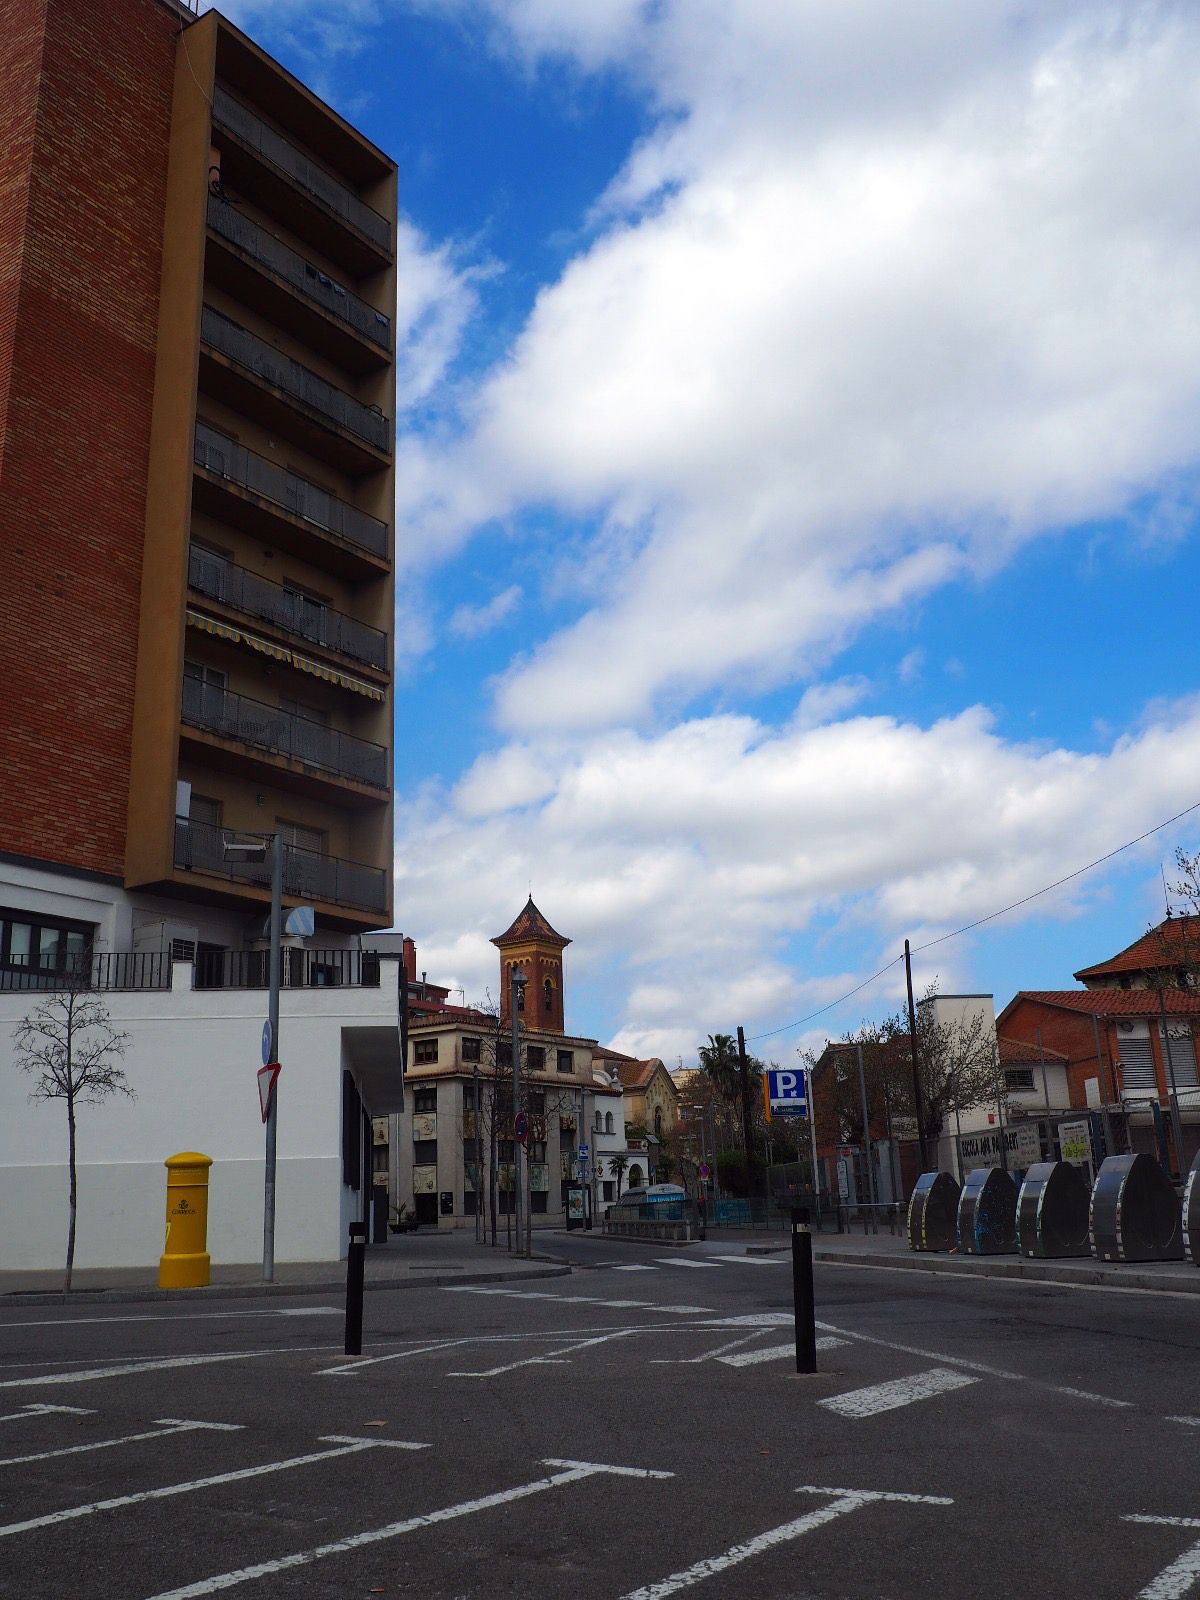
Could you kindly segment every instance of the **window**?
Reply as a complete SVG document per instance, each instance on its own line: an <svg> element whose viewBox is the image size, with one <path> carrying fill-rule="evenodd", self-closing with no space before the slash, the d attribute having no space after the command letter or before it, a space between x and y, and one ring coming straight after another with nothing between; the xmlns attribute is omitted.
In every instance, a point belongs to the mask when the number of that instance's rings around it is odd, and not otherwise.
<svg viewBox="0 0 1200 1600"><path fill-rule="evenodd" d="M573 1073L573 1052L559 1049L557 1053L557 1072L569 1074Z"/></svg>
<svg viewBox="0 0 1200 1600"><path fill-rule="evenodd" d="M37 985L37 976L68 970L79 966L90 949L95 931L93 924L48 918L36 913L0 911L0 989Z"/></svg>
<svg viewBox="0 0 1200 1600"><path fill-rule="evenodd" d="M285 846L316 854L324 854L326 845L327 836L324 831L302 824L278 818L276 824Z"/></svg>
<svg viewBox="0 0 1200 1600"><path fill-rule="evenodd" d="M438 1037L431 1038L417 1038L414 1043L414 1059L416 1064L436 1064L438 1060Z"/></svg>
<svg viewBox="0 0 1200 1600"><path fill-rule="evenodd" d="M464 1111L472 1111L476 1109L476 1102L475 1087L472 1083L463 1086L463 1105ZM482 1089L479 1097L482 1102Z"/></svg>
<svg viewBox="0 0 1200 1600"><path fill-rule="evenodd" d="M545 1115L545 1094L543 1090L539 1092L530 1092L527 1096L527 1110L530 1115L537 1116Z"/></svg>
<svg viewBox="0 0 1200 1600"><path fill-rule="evenodd" d="M531 1045L526 1050L526 1063L529 1071L541 1071L545 1069L545 1048Z"/></svg>
<svg viewBox="0 0 1200 1600"><path fill-rule="evenodd" d="M497 1163L511 1165L515 1160L515 1148L513 1139L499 1139L497 1143Z"/></svg>
<svg viewBox="0 0 1200 1600"><path fill-rule="evenodd" d="M321 643L325 642L328 608L324 599L288 579L283 580L283 589L288 599L293 629L306 638Z"/></svg>
<svg viewBox="0 0 1200 1600"><path fill-rule="evenodd" d="M294 698L280 695L279 708L288 713L325 727L330 726L330 715L327 709Z"/></svg>
<svg viewBox="0 0 1200 1600"><path fill-rule="evenodd" d="M518 985L516 990L517 1008L518 1012L523 1013L525 1009L525 989L524 985Z"/></svg>
<svg viewBox="0 0 1200 1600"><path fill-rule="evenodd" d="M223 691L227 685L227 675L224 671L194 660L184 660L184 678L215 690Z"/></svg>
<svg viewBox="0 0 1200 1600"><path fill-rule="evenodd" d="M472 1063L481 1061L481 1040L476 1037L464 1036L462 1040L462 1058L464 1062Z"/></svg>
<svg viewBox="0 0 1200 1600"><path fill-rule="evenodd" d="M546 1141L535 1140L530 1142L528 1149L529 1158L530 1162L541 1163L546 1162Z"/></svg>
<svg viewBox="0 0 1200 1600"><path fill-rule="evenodd" d="M192 791L189 803L189 821L220 828L222 820L222 801L214 797L200 795Z"/></svg>
<svg viewBox="0 0 1200 1600"><path fill-rule="evenodd" d="M550 979L548 978L544 980L543 989L543 1000L544 1014L550 1014L553 1002L553 985Z"/></svg>
<svg viewBox="0 0 1200 1600"><path fill-rule="evenodd" d="M611 1181L605 1180L602 1185L603 1195L603 1201L608 1202L615 1200L615 1184Z"/></svg>
<svg viewBox="0 0 1200 1600"><path fill-rule="evenodd" d="M604 1117L604 1132L610 1134L614 1132L614 1121L612 1112L607 1112Z"/></svg>
<svg viewBox="0 0 1200 1600"><path fill-rule="evenodd" d="M1023 1090L1032 1090L1034 1086L1034 1077L1032 1068L1005 1069L1005 1081L1007 1089L1016 1091Z"/></svg>
<svg viewBox="0 0 1200 1600"><path fill-rule="evenodd" d="M594 1131L599 1132L603 1132L603 1114L598 1110L595 1111Z"/></svg>
<svg viewBox="0 0 1200 1600"><path fill-rule="evenodd" d="M419 1115L435 1114L437 1109L437 1093L436 1086L427 1086L415 1087L413 1091L413 1113Z"/></svg>
<svg viewBox="0 0 1200 1600"><path fill-rule="evenodd" d="M463 1209L464 1215L471 1216L475 1216L476 1206L476 1194L474 1190L468 1189L463 1193Z"/></svg>
<svg viewBox="0 0 1200 1600"><path fill-rule="evenodd" d="M530 1192L531 1214L544 1213L548 1212L548 1190L534 1190Z"/></svg>
<svg viewBox="0 0 1200 1600"><path fill-rule="evenodd" d="M655 1107L654 1114L654 1131L656 1136L661 1138L663 1131L663 1119L661 1107Z"/></svg>
<svg viewBox="0 0 1200 1600"><path fill-rule="evenodd" d="M641 1167L636 1163L629 1167L627 1188L640 1188L644 1181Z"/></svg>
<svg viewBox="0 0 1200 1600"><path fill-rule="evenodd" d="M436 1140L415 1140L413 1144L413 1166L436 1166L438 1145Z"/></svg>

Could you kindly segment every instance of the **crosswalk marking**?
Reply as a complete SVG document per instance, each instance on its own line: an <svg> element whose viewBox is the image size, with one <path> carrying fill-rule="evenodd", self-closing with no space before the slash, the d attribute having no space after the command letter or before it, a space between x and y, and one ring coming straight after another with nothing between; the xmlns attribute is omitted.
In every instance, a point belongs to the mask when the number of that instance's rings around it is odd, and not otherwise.
<svg viewBox="0 0 1200 1600"><path fill-rule="evenodd" d="M644 1264L624 1264L614 1266L612 1270L626 1272L653 1272L657 1270L656 1267Z"/></svg>
<svg viewBox="0 0 1200 1600"><path fill-rule="evenodd" d="M851 1418L867 1417L975 1383L979 1379L945 1368L933 1368L923 1373L848 1392L818 1401L819 1405L837 1414Z"/></svg>
<svg viewBox="0 0 1200 1600"><path fill-rule="evenodd" d="M796 1346L794 1340L786 1344L750 1350L735 1355L721 1356L716 1358L724 1364L737 1368L753 1365L786 1357L795 1357ZM818 1352L844 1346L847 1341L834 1337L825 1336L816 1340L816 1347Z"/></svg>
<svg viewBox="0 0 1200 1600"><path fill-rule="evenodd" d="M1200 1542L1196 1542L1139 1592L1135 1600L1181 1600L1200 1584ZM1125 1515L1122 1520L1133 1523L1195 1529L1200 1529L1200 1519L1175 1516L1147 1515Z"/></svg>
<svg viewBox="0 0 1200 1600"><path fill-rule="evenodd" d="M709 1269L720 1270L715 1262L682 1258L656 1258L658 1264L674 1267L678 1266L696 1269Z"/></svg>
<svg viewBox="0 0 1200 1600"><path fill-rule="evenodd" d="M716 1255L712 1259L718 1261L742 1265L769 1266L790 1264L790 1257L781 1255L772 1257L768 1256L754 1256Z"/></svg>

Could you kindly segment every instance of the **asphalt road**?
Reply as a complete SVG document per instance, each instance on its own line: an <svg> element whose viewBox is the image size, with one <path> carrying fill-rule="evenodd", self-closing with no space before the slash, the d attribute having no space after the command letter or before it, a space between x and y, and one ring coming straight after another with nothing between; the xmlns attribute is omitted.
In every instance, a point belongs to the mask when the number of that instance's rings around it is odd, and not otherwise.
<svg viewBox="0 0 1200 1600"><path fill-rule="evenodd" d="M654 1600L676 1595L883 1600L1083 1594L1101 1600L1200 1598L1200 1307L1195 1299L817 1265L821 1373L799 1379L792 1363L788 1259L746 1257L737 1243L679 1252L591 1239L553 1242L582 1264L572 1276L527 1284L377 1291L367 1295L364 1356L343 1357L341 1309L331 1298L3 1310L0 1314L0 1595L78 1600L176 1600L228 1592L253 1597L419 1595L431 1600L515 1595Z"/></svg>

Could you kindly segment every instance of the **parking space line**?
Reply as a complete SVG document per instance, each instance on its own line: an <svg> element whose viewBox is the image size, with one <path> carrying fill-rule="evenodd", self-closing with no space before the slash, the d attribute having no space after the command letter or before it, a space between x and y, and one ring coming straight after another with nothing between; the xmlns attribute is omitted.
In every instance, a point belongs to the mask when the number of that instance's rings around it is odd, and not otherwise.
<svg viewBox="0 0 1200 1600"><path fill-rule="evenodd" d="M369 1545L400 1537L410 1532L488 1510L599 1475L630 1476L640 1478L669 1478L673 1474L643 1469L616 1467L599 1463L546 1460L542 1464L563 1469L549 1475L518 1486L356 1534L307 1550L209 1577L154 1596L151 1600L195 1600L258 1578L294 1569L334 1555L351 1552Z"/></svg>
<svg viewBox="0 0 1200 1600"><path fill-rule="evenodd" d="M551 1301L566 1305L591 1305L613 1309L635 1309L650 1310L668 1314L714 1314L714 1308L692 1305L666 1305L658 1303L580 1295L491 1288L466 1285L446 1286L445 1292L482 1294L507 1297L528 1301Z"/></svg>
<svg viewBox="0 0 1200 1600"><path fill-rule="evenodd" d="M840 1489L830 1489L805 1486L795 1492L835 1496L831 1503L731 1547L720 1555L702 1560L657 1582L627 1593L621 1600L660 1600L703 1581L780 1544L796 1539L842 1516L878 1501L893 1500L911 1504L949 1505L953 1502L947 1498Z"/></svg>
<svg viewBox="0 0 1200 1600"><path fill-rule="evenodd" d="M855 1390L820 1400L816 1403L839 1415L851 1418L864 1418L958 1389L978 1382L976 1378L944 1368L933 1368L926 1372Z"/></svg>
<svg viewBox="0 0 1200 1600"><path fill-rule="evenodd" d="M448 1377L469 1378L480 1378L497 1376L525 1366L547 1364L569 1364L563 1358L578 1350L607 1343L637 1333L642 1330L617 1329L567 1345L543 1355L537 1355L482 1371L453 1371L448 1373Z"/></svg>
<svg viewBox="0 0 1200 1600"><path fill-rule="evenodd" d="M794 1340L786 1344L751 1350L737 1355L717 1357L724 1364L738 1368L788 1357L795 1358L796 1346ZM846 1341L832 1336L824 1336L816 1340L816 1350L823 1351L845 1346Z"/></svg>
<svg viewBox="0 0 1200 1600"><path fill-rule="evenodd" d="M0 1332L15 1329L50 1327L69 1329L85 1325L139 1323L152 1322L182 1325L185 1320L182 1316L146 1313L106 1316L76 1317L4 1322L0 1324ZM186 1318L187 1323L206 1320L230 1320L272 1317L339 1316L344 1314L338 1306L322 1306L291 1308L266 1308L251 1311L189 1312Z"/></svg>
<svg viewBox="0 0 1200 1600"><path fill-rule="evenodd" d="M25 1419L39 1415L63 1413L62 1414L90 1415L95 1414L95 1408L87 1408L38 1403L30 1403L20 1410L0 1417L0 1422Z"/></svg>
<svg viewBox="0 0 1200 1600"><path fill-rule="evenodd" d="M0 1538L55 1525L105 1511L156 1500L172 1498L211 1487L255 1478L334 1459L377 1447L381 1441L371 1438L328 1449L144 1491L139 1491L64 1509L0 1527Z"/></svg>
<svg viewBox="0 0 1200 1600"><path fill-rule="evenodd" d="M790 1264L791 1256L756 1257L728 1255L717 1255L713 1259L723 1262L741 1265L768 1266L775 1265Z"/></svg>
<svg viewBox="0 0 1200 1600"><path fill-rule="evenodd" d="M647 1264L623 1264L614 1266L611 1270L627 1272L653 1272L659 1270L655 1267Z"/></svg>
<svg viewBox="0 0 1200 1600"><path fill-rule="evenodd" d="M15 1379L0 1380L0 1389L54 1385L92 1381L115 1377L139 1376L147 1372L176 1369L234 1361L309 1353L315 1350L328 1352L337 1347L327 1345L204 1354L154 1359L133 1358L125 1364L71 1371L62 1371Z"/></svg>
<svg viewBox="0 0 1200 1600"><path fill-rule="evenodd" d="M1200 1417L1187 1415L1176 1415L1170 1416L1165 1420L1188 1426L1200 1427Z"/></svg>
<svg viewBox="0 0 1200 1600"><path fill-rule="evenodd" d="M721 1270L717 1263L713 1261L698 1260L681 1257L677 1258L656 1258L657 1264L670 1267L685 1267L690 1269L711 1270Z"/></svg>
<svg viewBox="0 0 1200 1600"><path fill-rule="evenodd" d="M1200 1583L1200 1540L1160 1573L1145 1587L1139 1591L1136 1600L1181 1600ZM1125 1515L1122 1520L1133 1523L1196 1529L1200 1529L1200 1519L1170 1516L1140 1515Z"/></svg>
<svg viewBox="0 0 1200 1600"><path fill-rule="evenodd" d="M14 1457L0 1459L0 1467L29 1463L112 1448L131 1443L169 1438L181 1433L202 1430L236 1431L242 1425L224 1424L209 1424L190 1420L158 1418L152 1430L105 1440L95 1441Z"/></svg>

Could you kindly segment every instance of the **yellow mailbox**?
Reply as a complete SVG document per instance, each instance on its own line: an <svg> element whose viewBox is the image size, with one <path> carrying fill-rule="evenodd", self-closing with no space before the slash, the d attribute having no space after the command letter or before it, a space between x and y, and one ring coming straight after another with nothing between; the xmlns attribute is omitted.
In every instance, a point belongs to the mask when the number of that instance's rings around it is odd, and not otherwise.
<svg viewBox="0 0 1200 1600"><path fill-rule="evenodd" d="M196 1152L181 1152L167 1158L166 1225L164 1248L159 1267L159 1286L163 1288L190 1288L208 1286L210 1279L210 1258L206 1250L209 1173L213 1158Z"/></svg>

